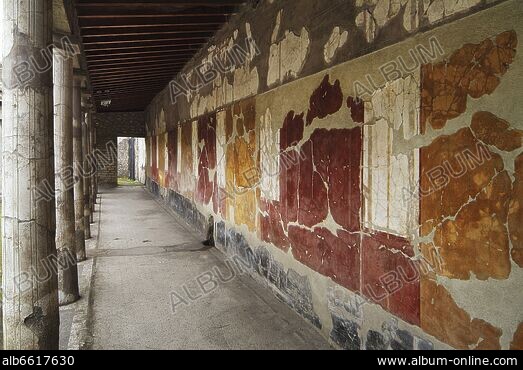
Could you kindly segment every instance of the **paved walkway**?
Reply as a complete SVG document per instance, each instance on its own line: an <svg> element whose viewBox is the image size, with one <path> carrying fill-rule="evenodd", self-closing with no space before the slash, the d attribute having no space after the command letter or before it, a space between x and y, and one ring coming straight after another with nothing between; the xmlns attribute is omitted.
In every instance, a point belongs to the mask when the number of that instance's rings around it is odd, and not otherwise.
<svg viewBox="0 0 523 370"><path fill-rule="evenodd" d="M229 282L220 284L210 293L192 301L186 296L184 285L192 296L201 295L196 278L201 275L218 267L225 278L229 277L223 254L213 248L206 247L178 220L165 210L142 187L121 187L111 190L105 190L101 195L101 222L98 248L89 252L94 258L94 280L92 290L92 349L329 349L329 345L315 329L248 276L237 276ZM179 303L184 298L189 304L177 304L173 313L173 303ZM212 283L206 288L213 288Z"/></svg>

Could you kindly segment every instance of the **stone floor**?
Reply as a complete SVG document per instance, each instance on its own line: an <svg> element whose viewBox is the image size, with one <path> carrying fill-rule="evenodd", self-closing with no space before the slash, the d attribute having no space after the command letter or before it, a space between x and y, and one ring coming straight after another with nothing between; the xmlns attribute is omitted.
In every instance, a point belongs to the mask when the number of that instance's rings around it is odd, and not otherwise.
<svg viewBox="0 0 523 370"><path fill-rule="evenodd" d="M279 301L268 291L246 275L237 274L228 282L220 283L214 288L212 283L207 284L209 294L203 294L197 283L199 276L202 282L206 281L205 273L217 268L227 275L223 254L213 248L206 247L187 227L165 210L141 187L120 187L101 192L101 209L100 232L97 248L89 251L94 267L94 277L91 289L93 304L90 311L91 332L90 347L94 349L330 349L329 345L316 329Z"/></svg>

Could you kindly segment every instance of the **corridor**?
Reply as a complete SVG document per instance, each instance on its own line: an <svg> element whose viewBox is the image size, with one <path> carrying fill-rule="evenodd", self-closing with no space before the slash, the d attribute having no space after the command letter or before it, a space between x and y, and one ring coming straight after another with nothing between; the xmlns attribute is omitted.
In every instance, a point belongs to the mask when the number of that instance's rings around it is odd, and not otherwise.
<svg viewBox="0 0 523 370"><path fill-rule="evenodd" d="M190 349L500 350L523 349L523 168L523 1L519 0L204 0L182 1L0 0L2 37L0 66L1 238L1 344L3 350Z"/></svg>
<svg viewBox="0 0 523 370"><path fill-rule="evenodd" d="M219 283L216 288L211 284L203 285L211 293L203 294L196 280L202 274L219 269L225 282L233 276L224 261L225 255L213 248L207 247L179 220L157 203L143 187L128 186L101 191L100 235L97 247L88 253L94 258L94 270L92 318L92 349L330 349L329 345L317 331L264 288L248 276L237 273L235 278L227 282ZM188 290L192 298L203 295L200 299L191 300L183 288ZM179 294L173 300L171 292ZM177 304L182 299L188 302Z"/></svg>

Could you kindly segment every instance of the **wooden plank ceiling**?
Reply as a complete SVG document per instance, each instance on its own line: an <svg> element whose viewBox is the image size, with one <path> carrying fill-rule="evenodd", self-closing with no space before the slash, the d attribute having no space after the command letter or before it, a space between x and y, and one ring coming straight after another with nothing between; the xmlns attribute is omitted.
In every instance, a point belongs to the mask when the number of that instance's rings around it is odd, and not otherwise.
<svg viewBox="0 0 523 370"><path fill-rule="evenodd" d="M202 0L140 1L106 0L102 1L76 0L76 10L97 112L134 111L143 111L157 93L161 91L192 57L237 10L244 0ZM110 106L101 106L102 101L111 100Z"/></svg>

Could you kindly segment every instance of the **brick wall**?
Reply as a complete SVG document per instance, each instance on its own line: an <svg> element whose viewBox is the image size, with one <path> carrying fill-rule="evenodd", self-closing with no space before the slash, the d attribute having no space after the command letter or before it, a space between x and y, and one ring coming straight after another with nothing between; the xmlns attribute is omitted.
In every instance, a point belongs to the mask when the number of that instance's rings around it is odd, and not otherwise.
<svg viewBox="0 0 523 370"><path fill-rule="evenodd" d="M96 148L97 156L99 185L106 186L117 186L117 137L105 136L97 136L97 141Z"/></svg>
<svg viewBox="0 0 523 370"><path fill-rule="evenodd" d="M110 113L99 113L93 114L93 121L95 125L97 138L96 141L97 157L99 164L98 172L100 185L111 186L117 186L117 180L118 165L117 156L117 143L118 137L145 137L145 117L144 112L112 112ZM111 152L112 147L116 152Z"/></svg>
<svg viewBox="0 0 523 370"><path fill-rule="evenodd" d="M93 114L93 120L97 130L97 135L102 136L131 137L146 137L145 126L145 116L144 112L112 112L110 113L99 113Z"/></svg>

